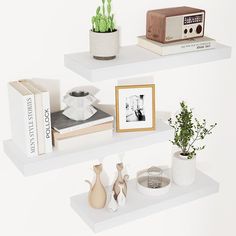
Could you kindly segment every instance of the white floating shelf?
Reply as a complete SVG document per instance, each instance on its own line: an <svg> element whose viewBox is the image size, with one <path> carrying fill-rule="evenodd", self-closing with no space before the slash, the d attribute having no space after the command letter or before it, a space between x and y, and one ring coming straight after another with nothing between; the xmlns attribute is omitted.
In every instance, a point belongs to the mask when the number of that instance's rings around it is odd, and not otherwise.
<svg viewBox="0 0 236 236"><path fill-rule="evenodd" d="M185 66L215 61L223 59L230 58L231 54L231 47L230 47L217 43L215 49L211 49L203 51L192 52L180 54L165 56L160 56L147 50L135 45L129 46L121 47L119 57L113 60L107 61L102 61L96 60L91 57L89 52L85 52L72 54L68 54L64 56L64 63L67 68L78 74L88 80L94 82L111 79L122 78L131 76L135 76L141 74L148 74L156 72L162 70Z"/></svg>
<svg viewBox="0 0 236 236"><path fill-rule="evenodd" d="M117 211L118 212L113 213L105 209L98 210L90 208L87 201L88 193L86 193L72 197L71 200L71 206L76 212L87 224L94 232L98 232L141 218L157 212L177 206L200 198L217 192L219 191L219 184L215 181L206 175L199 171L197 171L196 179L195 183L191 185L186 187L182 187L172 184L170 191L166 194L159 197L152 197L143 195L136 190L136 180L131 180L128 185L128 193L127 202L125 206Z"/></svg>
<svg viewBox="0 0 236 236"><path fill-rule="evenodd" d="M12 140L7 140L3 142L4 150L7 155L14 163L19 170L26 176L37 174L43 172L48 171L83 162L105 157L110 155L127 151L137 148L140 148L160 142L167 141L171 139L173 134L173 130L166 124L158 119L157 124L157 130L148 132L117 133L114 133L112 139L96 146L92 146L91 148L87 149L77 149L65 151L54 151L51 153L33 158L28 157L14 144Z"/></svg>

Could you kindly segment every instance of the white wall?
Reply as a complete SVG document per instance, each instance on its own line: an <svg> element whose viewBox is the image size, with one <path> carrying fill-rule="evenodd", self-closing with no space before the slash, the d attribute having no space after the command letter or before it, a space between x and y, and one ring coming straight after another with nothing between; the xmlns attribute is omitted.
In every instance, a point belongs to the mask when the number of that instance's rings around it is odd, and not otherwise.
<svg viewBox="0 0 236 236"><path fill-rule="evenodd" d="M235 91L236 87L235 58L228 60L159 72L155 76L158 87L158 110L167 110L173 112L177 110L179 102L184 99L193 107L198 115L219 124L213 135L207 139L207 149L199 153L198 167L220 182L221 186L219 194L212 196L157 214L148 217L105 232L100 235L145 234L148 229L149 234L190 236L209 235L235 235L236 199L235 183L236 173L235 168L236 162L234 149L236 132L235 124L236 116L235 107L236 95ZM86 83L86 81L63 67L63 54L73 52L88 50L88 30L90 26L90 17L94 12L97 5L100 1L58 0L20 0L8 0L0 3L0 66L1 123L0 136L1 140L10 138L10 132L6 86L8 81L25 78L36 77L60 79L64 91L78 85ZM13 235L35 236L44 235L94 235L69 206L69 197L88 190L88 186L82 181L86 178L90 178L92 162L82 164L26 178L21 175L3 152L1 146L0 171L0 235L8 236ZM145 33L145 14L147 9L175 6L188 5L206 9L207 15L206 34L226 44L236 47L235 20L234 0L216 1L186 1L180 0L176 2L156 0L114 0L113 8L122 33L121 41L123 45L136 43L136 36ZM127 153L125 161L132 176L141 168L154 164L170 164L170 146L168 142ZM107 81L96 85L103 90L99 94L103 102L109 102L113 93L114 82ZM105 159L104 167L108 173L112 177L114 173L117 156L112 156Z"/></svg>

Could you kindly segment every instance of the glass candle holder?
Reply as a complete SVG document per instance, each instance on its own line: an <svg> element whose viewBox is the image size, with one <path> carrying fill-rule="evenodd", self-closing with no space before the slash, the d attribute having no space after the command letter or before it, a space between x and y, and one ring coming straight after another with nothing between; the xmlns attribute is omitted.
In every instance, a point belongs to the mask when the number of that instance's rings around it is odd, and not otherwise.
<svg viewBox="0 0 236 236"><path fill-rule="evenodd" d="M159 188L162 186L162 180L163 170L161 168L155 167L151 167L147 170L148 176L148 188L154 188L152 189Z"/></svg>

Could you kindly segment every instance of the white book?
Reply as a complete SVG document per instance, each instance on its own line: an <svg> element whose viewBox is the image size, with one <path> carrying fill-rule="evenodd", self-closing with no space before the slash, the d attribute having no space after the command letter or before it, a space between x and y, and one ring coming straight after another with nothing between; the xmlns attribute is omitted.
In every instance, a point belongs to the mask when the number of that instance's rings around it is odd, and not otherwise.
<svg viewBox="0 0 236 236"><path fill-rule="evenodd" d="M50 111L53 112L60 111L61 109L61 103L60 84L60 80L53 79L49 79L43 78L44 79L36 78L32 78L30 81L35 87L42 91L47 91L49 92L50 102Z"/></svg>
<svg viewBox="0 0 236 236"><path fill-rule="evenodd" d="M146 36L138 36L138 46L142 47L148 50L163 56L166 55L176 54L189 52L196 51L211 49L215 48L216 44L215 40L208 37L205 37L190 39L185 40L176 42L168 43L163 44L152 40L147 39Z"/></svg>
<svg viewBox="0 0 236 236"><path fill-rule="evenodd" d="M39 155L51 152L52 150L52 139L51 126L50 107L50 103L49 92L38 88L36 85L31 82L31 80L21 80L20 83L33 93L35 97L35 104L37 129L38 145L38 153Z"/></svg>
<svg viewBox="0 0 236 236"><path fill-rule="evenodd" d="M34 95L17 81L15 81L8 84L10 112L12 139L15 144L29 157L33 157L38 155L37 135L36 130L36 121L35 112L34 99Z"/></svg>
<svg viewBox="0 0 236 236"><path fill-rule="evenodd" d="M76 149L76 150L80 149L81 150L83 149L94 148L92 147L103 143L112 139L113 132L112 129L110 129L108 130L102 131L84 135L76 136L71 138L59 139L55 140L55 141L54 145L56 150L60 151L71 150Z"/></svg>

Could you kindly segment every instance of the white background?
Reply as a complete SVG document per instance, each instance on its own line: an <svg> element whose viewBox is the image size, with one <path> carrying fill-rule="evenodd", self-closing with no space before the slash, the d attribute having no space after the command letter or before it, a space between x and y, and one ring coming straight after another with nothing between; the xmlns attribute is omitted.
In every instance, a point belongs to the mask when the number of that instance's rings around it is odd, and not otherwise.
<svg viewBox="0 0 236 236"><path fill-rule="evenodd" d="M198 167L221 183L220 193L127 224L104 232L99 235L139 235L150 234L170 236L175 235L187 236L212 235L216 236L227 235L236 235L235 223L236 211L235 169L236 163L235 151L236 133L235 123L236 117L235 107L236 95L236 88L235 57L227 60L160 72L155 75L158 82L157 103L159 110L176 111L181 100L186 100L199 116L213 122L217 121L219 125L213 135L207 139L207 149L198 154ZM77 0L0 0L0 60L1 130L0 135L2 140L10 138L9 112L6 86L8 81L12 80L35 77L61 79L63 91L88 82L63 67L63 54L73 52L88 50L88 30L90 26L90 17L95 11L98 0L81 1ZM89 187L82 181L92 176L92 162L76 165L62 169L26 178L22 176L2 151L1 146L0 171L0 235L8 236L17 235L31 236L45 235L94 235L91 231L71 209L69 203L70 196L87 191ZM121 45L128 45L136 42L135 36L145 34L145 16L146 10L171 6L189 5L205 9L207 13L206 34L228 45L236 46L235 21L235 0L214 1L192 0L187 1L141 0L114 0L113 8L116 14L116 18L121 30ZM136 171L153 164L169 164L171 155L169 142L128 152L124 161L130 174L134 175ZM102 89L99 95L103 102L110 102L114 94L113 90L114 82L108 81L94 85ZM104 167L111 179L115 171L116 155L105 158Z"/></svg>

